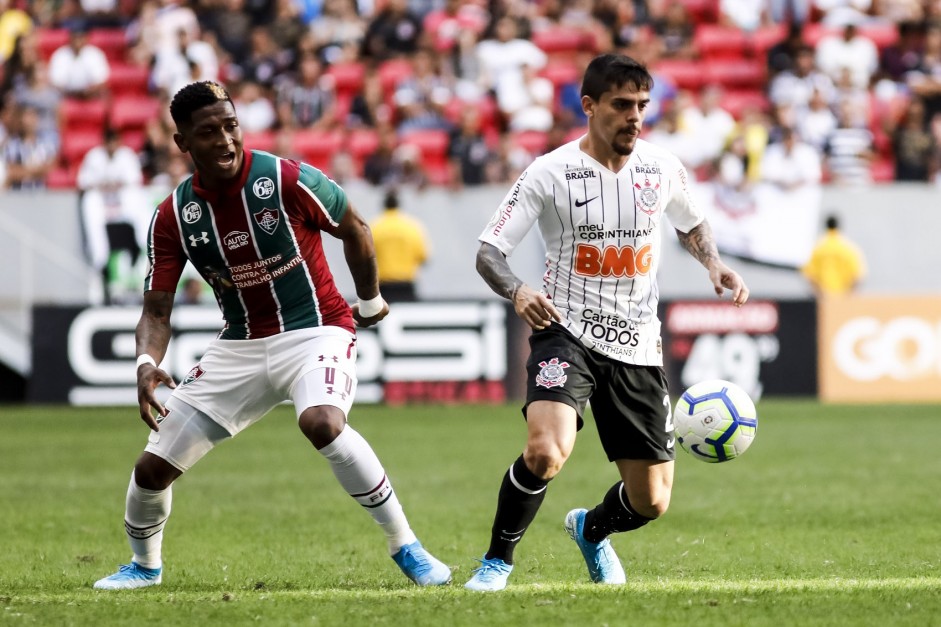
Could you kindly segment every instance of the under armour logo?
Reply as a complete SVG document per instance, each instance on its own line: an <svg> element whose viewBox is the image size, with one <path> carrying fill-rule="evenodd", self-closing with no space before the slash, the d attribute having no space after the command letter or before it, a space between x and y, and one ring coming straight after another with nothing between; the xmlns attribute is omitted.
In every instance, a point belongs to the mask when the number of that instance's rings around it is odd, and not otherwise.
<svg viewBox="0 0 941 627"><path fill-rule="evenodd" d="M329 386L327 390L328 395L329 394L338 394L344 401L347 397L347 392L343 391L335 390L333 386Z"/></svg>
<svg viewBox="0 0 941 627"><path fill-rule="evenodd" d="M197 235L191 234L189 235L190 245L192 247L196 247L200 243L207 244L209 243L208 234L207 232L203 231L200 237L195 236Z"/></svg>

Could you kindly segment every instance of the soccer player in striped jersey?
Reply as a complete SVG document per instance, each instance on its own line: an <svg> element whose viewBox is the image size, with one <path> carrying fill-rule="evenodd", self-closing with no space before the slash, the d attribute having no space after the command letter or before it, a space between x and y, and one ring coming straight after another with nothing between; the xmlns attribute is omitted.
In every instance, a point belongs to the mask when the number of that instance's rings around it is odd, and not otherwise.
<svg viewBox="0 0 941 627"><path fill-rule="evenodd" d="M350 204L343 190L316 168L260 151L244 151L236 112L227 91L209 81L190 84L176 93L169 108L177 128L174 139L179 149L192 157L197 173L182 183L158 206L150 228L148 250L151 267L145 286L143 309L136 333L139 416L151 429L149 440L133 471L126 496L125 528L133 555L131 562L93 585L100 589L130 589L160 584L162 577L161 537L171 508L171 483L214 447L262 418L274 406L288 399L293 402L301 431L326 460L343 488L373 517L386 535L390 555L406 576L419 585L440 585L450 581L450 569L424 549L411 529L385 471L369 444L346 422L357 389L355 325L366 327L380 322L390 310L379 292L374 246L368 226ZM171 335L170 320L175 289L187 261L211 284L226 324L179 386L158 366L165 355ZM360 302L349 307L336 288L322 248L321 231L341 240ZM165 407L154 394L160 383L174 389Z"/></svg>
<svg viewBox="0 0 941 627"><path fill-rule="evenodd" d="M518 179L480 236L477 270L495 292L512 302L519 317L533 329L527 366L527 397L524 411L529 435L522 455L508 468L500 488L490 545L466 588L482 591L503 590L512 569L514 549L535 516L551 479L559 472L572 451L588 400L608 459L616 464L620 476L595 508L570 510L563 524L580 549L594 583L623 584L626 576L607 536L639 528L667 511L672 488L675 444L668 390L662 363L657 278L661 255L661 229L666 215L686 250L703 264L718 296L730 289L734 306L745 304L749 292L741 277L720 260L711 229L689 195L686 170L674 155L639 138L653 82L646 68L628 57L608 54L592 59L582 80L581 99L588 121L588 134L535 160ZM546 247L546 267L541 291L529 287L512 272L506 258L536 223Z"/></svg>

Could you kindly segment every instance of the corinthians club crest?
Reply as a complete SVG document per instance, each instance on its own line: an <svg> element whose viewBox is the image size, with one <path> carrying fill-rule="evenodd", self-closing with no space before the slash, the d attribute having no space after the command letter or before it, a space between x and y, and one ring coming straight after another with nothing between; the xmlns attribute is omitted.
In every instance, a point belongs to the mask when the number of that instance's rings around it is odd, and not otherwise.
<svg viewBox="0 0 941 627"><path fill-rule="evenodd" d="M649 215L655 214L659 207L660 194L659 190L660 184L652 185L649 179L645 179L643 186L638 183L634 183L635 191L635 204L638 209Z"/></svg>
<svg viewBox="0 0 941 627"><path fill-rule="evenodd" d="M271 236L279 225L280 214L278 210L271 208L264 208L253 214L253 218L260 228Z"/></svg>
<svg viewBox="0 0 941 627"><path fill-rule="evenodd" d="M542 368L535 378L536 384L545 388L562 387L568 378L563 370L571 366L565 361L560 362L558 358L551 358L548 362L543 361L538 364Z"/></svg>

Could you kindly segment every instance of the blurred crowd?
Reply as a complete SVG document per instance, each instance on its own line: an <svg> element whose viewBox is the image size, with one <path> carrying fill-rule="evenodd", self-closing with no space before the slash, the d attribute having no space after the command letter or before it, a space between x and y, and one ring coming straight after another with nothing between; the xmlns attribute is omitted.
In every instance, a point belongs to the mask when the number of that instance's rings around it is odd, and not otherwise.
<svg viewBox="0 0 941 627"><path fill-rule="evenodd" d="M938 181L941 152L941 0L0 0L0 186L13 189L74 188L104 191L106 207L130 181L172 185L190 173L190 162L174 148L167 102L181 86L200 78L222 81L233 95L248 146L308 161L341 182L359 178L386 187L445 185L454 188L512 181L534 157L582 134L584 123L579 94L581 72L595 53L617 50L648 63L656 80L646 136L675 152L697 176L741 188L763 179L786 187L822 181L844 184L892 181Z"/></svg>

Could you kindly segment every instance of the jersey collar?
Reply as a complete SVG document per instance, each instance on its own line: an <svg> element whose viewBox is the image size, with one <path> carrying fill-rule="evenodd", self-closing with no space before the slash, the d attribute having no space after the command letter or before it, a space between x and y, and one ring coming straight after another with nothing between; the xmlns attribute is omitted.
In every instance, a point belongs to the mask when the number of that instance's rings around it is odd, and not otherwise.
<svg viewBox="0 0 941 627"><path fill-rule="evenodd" d="M243 161L239 175L226 184L219 188L210 189L203 187L201 179L197 170L193 177L193 188L196 193L210 202L216 202L220 196L239 194L246 182L250 172L252 163L252 151L248 150L243 152Z"/></svg>

